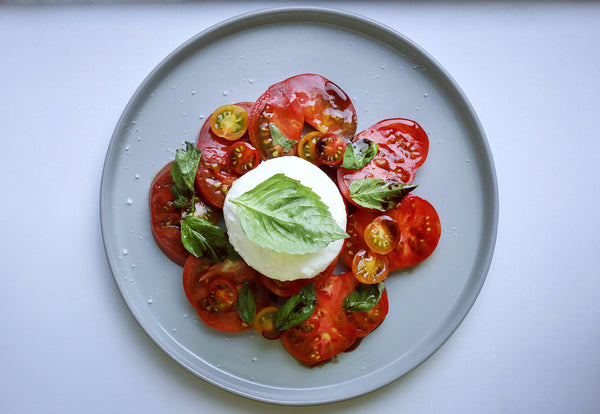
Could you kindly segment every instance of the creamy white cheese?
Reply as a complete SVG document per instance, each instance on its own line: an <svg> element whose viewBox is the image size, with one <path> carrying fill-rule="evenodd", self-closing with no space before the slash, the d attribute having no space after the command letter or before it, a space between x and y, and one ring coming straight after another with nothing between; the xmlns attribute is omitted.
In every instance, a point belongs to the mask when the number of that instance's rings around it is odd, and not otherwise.
<svg viewBox="0 0 600 414"><path fill-rule="evenodd" d="M329 208L333 218L341 228L345 230L347 218L345 203L336 185L321 169L307 161L295 156L284 156L262 162L259 166L243 175L233 183L225 200L223 211L226 226L230 242L247 264L266 276L277 280L284 281L314 277L326 268L338 255L345 240L336 240L317 252L306 254L295 254L281 253L258 245L246 236L240 224L237 207L231 200L251 190L261 183L275 174L282 173L289 177L300 181L303 185L311 188Z"/></svg>

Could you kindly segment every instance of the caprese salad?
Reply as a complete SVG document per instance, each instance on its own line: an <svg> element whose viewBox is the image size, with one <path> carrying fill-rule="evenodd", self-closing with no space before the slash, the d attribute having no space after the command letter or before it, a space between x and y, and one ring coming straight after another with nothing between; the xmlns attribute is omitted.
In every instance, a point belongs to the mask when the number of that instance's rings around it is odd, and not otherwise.
<svg viewBox="0 0 600 414"><path fill-rule="evenodd" d="M254 102L239 102L217 108L203 125L195 143L188 142L176 152L175 159L159 171L151 185L149 203L152 231L156 243L168 258L183 267L183 287L188 300L208 327L227 332L237 332L253 329L269 340L280 340L287 351L299 360L311 365L326 361L350 348L382 323L388 312L389 302L384 283L390 272L416 265L431 255L438 243L441 233L440 219L434 207L424 199L412 193L417 170L426 160L429 148L428 136L417 122L403 118L387 119L357 133L357 115L351 100L338 85L318 74L300 74L272 85Z"/></svg>

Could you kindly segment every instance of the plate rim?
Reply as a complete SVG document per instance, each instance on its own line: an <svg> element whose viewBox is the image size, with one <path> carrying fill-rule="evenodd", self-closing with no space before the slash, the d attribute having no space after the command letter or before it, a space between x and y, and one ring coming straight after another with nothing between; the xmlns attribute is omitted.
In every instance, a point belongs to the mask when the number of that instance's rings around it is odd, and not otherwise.
<svg viewBox="0 0 600 414"><path fill-rule="evenodd" d="M136 89L121 113L110 140L103 167L100 189L100 212L101 232L105 253L115 284L129 311L142 329L159 348L182 367L208 383L240 396L266 403L301 406L331 403L361 396L386 386L408 374L438 351L459 327L470 311L480 293L491 266L497 238L499 211L499 197L495 165L486 135L479 119L470 102L455 80L429 53L403 34L379 22L358 14L331 8L293 6L285 7L266 8L245 13L226 19L199 32L182 43L155 65ZM474 268L478 268L479 277L465 299L456 303L462 305L460 313L452 312L449 316L445 332L431 348L421 352L403 372L377 381L355 392L341 392L322 398L310 397L310 393L319 390L340 388L338 384L303 389L303 399L278 398L274 393L259 394L240 389L234 382L219 380L210 377L207 372L202 372L187 365L177 351L170 344L162 343L146 322L135 311L135 306L117 278L118 266L111 254L107 238L110 206L106 205L105 187L111 173L109 168L122 133L121 126L140 99L144 99L142 92L150 87L151 83L160 78L163 71L169 71L175 59L185 60L186 53L241 31L240 25L250 29L272 24L283 24L301 22L334 26L364 34L364 28L377 32L379 36L370 35L389 46L389 41L403 43L413 50L439 73L452 93L467 111L462 115L467 118L466 125L474 129L471 135L477 138L479 156L484 158L489 184L487 202L485 207L487 222L490 231L486 239L487 247L478 256ZM288 390L293 388L278 388L262 385L262 389ZM397 47L391 45L392 50L397 51ZM350 22L359 25L351 26ZM471 139L471 147L475 142Z"/></svg>

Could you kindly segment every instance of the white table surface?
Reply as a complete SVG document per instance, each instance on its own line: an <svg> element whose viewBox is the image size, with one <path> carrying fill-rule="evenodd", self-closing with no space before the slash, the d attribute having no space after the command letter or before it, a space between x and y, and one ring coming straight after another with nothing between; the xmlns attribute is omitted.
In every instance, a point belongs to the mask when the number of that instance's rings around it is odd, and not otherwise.
<svg viewBox="0 0 600 414"><path fill-rule="evenodd" d="M1 175L0 254L2 277L0 292L0 413L126 413L137 412L218 413L241 412L266 413L308 412L383 413L600 413L600 205L597 187L600 162L600 3L430 2L418 5L402 2L229 3L223 2L140 4L70 5L60 1L48 6L13 7L16 1L0 2L0 103ZM487 134L497 170L500 199L499 230L494 258L480 296L461 326L439 351L408 375L378 391L347 401L312 407L283 407L258 402L228 393L197 378L166 356L138 326L118 292L104 254L99 221L99 191L103 162L114 127L129 98L155 65L184 41L217 22L248 11L284 5L320 5L357 13L397 29L425 49L450 73L469 98Z"/></svg>

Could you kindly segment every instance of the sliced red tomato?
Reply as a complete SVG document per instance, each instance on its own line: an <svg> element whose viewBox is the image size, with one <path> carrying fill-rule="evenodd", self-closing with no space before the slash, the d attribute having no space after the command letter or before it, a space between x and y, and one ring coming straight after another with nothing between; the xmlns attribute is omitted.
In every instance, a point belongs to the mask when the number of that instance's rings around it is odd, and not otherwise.
<svg viewBox="0 0 600 414"><path fill-rule="evenodd" d="M394 270L411 266L423 261L435 250L441 235L441 226L439 217L434 207L427 201L413 194L407 194L395 208L383 214L377 212L357 209L348 219L347 232L350 236L345 242L341 255L344 260L350 267L356 253L362 249L369 249L365 240L365 229L378 217L384 215L393 219L398 225L400 232L400 239L395 249L386 255L388 259L390 272Z"/></svg>
<svg viewBox="0 0 600 414"><path fill-rule="evenodd" d="M325 134L332 133L349 140L353 137L356 131L357 121L356 111L349 97L339 86L320 75L314 74L300 74L287 79L283 82L292 92L294 101L298 102L304 116L304 121L319 131Z"/></svg>
<svg viewBox="0 0 600 414"><path fill-rule="evenodd" d="M201 151L201 157L199 167L196 176L195 186L197 191L202 194L205 200L213 206L218 208L222 208L226 195L232 184L241 174L235 171L229 163L229 150L232 143L227 139L219 137L212 131L209 118L204 124L199 133L197 142L197 146ZM253 104L249 102L242 102L234 104L249 112ZM246 133L236 142L249 142L249 137L247 131Z"/></svg>
<svg viewBox="0 0 600 414"><path fill-rule="evenodd" d="M316 304L315 311L311 317L298 325L283 331L281 338L283 345L289 353L300 360L312 365L329 359L349 348L357 338L357 327L351 323L346 311L342 307L343 300L347 297L354 288L354 278L346 276L332 274L328 277L315 282L316 298Z"/></svg>
<svg viewBox="0 0 600 414"><path fill-rule="evenodd" d="M270 301L270 293L260 282L257 272L242 261L227 261L211 264L191 254L185 264L183 272L183 285L186 296L191 304L195 309L200 318L209 326L220 331L231 332L237 332L250 329L252 326L242 321L238 313L237 304L237 297L244 283L248 283L255 300L257 311L269 305Z"/></svg>
<svg viewBox="0 0 600 414"><path fill-rule="evenodd" d="M363 311L359 311L347 312L349 319L357 328L357 337L364 337L370 333L381 324L387 315L389 310L389 304L387 292L384 288L384 290L381 297L377 304L370 310L365 312ZM355 281L355 289L358 285L358 281ZM347 272L351 275L353 273ZM345 277L349 277L347 274Z"/></svg>
<svg viewBox="0 0 600 414"><path fill-rule="evenodd" d="M228 151L228 161L229 165L236 173L241 175L257 167L260 162L260 156L257 150L248 142L237 142L232 144Z"/></svg>
<svg viewBox="0 0 600 414"><path fill-rule="evenodd" d="M324 134L317 142L317 153L324 164L332 166L341 164L346 147L345 141L340 137L334 134Z"/></svg>
<svg viewBox="0 0 600 414"><path fill-rule="evenodd" d="M298 143L298 156L316 165L320 165L322 163L322 159L317 151L317 143L324 134L318 131L313 131L304 135Z"/></svg>
<svg viewBox="0 0 600 414"><path fill-rule="evenodd" d="M402 268L414 265L424 260L431 255L437 246L441 235L441 225L439 217L434 207L427 201L415 195L408 194L397 207L389 211L389 215L398 222L401 233L401 238L397 248L393 252L389 254L390 270Z"/></svg>
<svg viewBox="0 0 600 414"><path fill-rule="evenodd" d="M427 135L418 123L410 120L397 118L385 120L377 123L356 135L355 140L366 139L378 143L378 153L369 163L359 170L349 170L345 168L339 168L337 174L338 187L346 199L356 205L350 197L348 188L353 181L365 178L377 178L385 180L407 183L413 183L418 168L424 163L428 155L429 143Z"/></svg>
<svg viewBox="0 0 600 414"><path fill-rule="evenodd" d="M290 149L286 152L283 146L273 141L270 124L274 124L279 131L285 138L296 142L300 140L304 124L304 118L300 107L297 102L291 100L291 93L285 82L279 82L269 87L256 101L250 113L249 128L249 138L254 147L259 151L262 159L268 159L284 155L296 155L296 145L292 145Z"/></svg>
<svg viewBox="0 0 600 414"><path fill-rule="evenodd" d="M233 105L224 105L216 109L211 116L210 121L211 131L218 136L232 141L242 137L247 132L249 116L245 108L239 105Z"/></svg>
<svg viewBox="0 0 600 414"><path fill-rule="evenodd" d="M175 184L171 176L172 162L170 162L158 172L151 184L151 188L149 198L150 216L152 232L154 238L157 244L166 256L178 265L183 266L190 253L186 250L181 241L180 225L180 221L182 217L182 211L174 205L174 198L170 187ZM204 218L214 223L217 223L217 212L206 204L200 197L196 197L195 202L195 210L194 215Z"/></svg>

